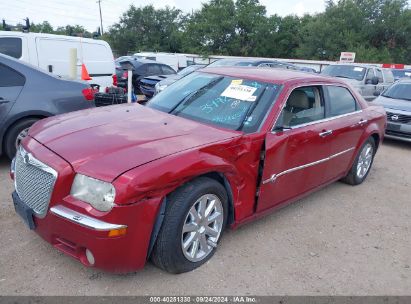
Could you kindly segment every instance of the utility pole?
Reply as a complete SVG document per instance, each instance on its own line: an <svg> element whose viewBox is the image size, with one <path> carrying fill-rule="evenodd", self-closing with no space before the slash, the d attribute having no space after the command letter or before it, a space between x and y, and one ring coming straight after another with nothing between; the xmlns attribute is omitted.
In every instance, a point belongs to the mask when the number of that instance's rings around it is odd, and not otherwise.
<svg viewBox="0 0 411 304"><path fill-rule="evenodd" d="M99 7L100 16L101 30L101 34L103 34L103 26L102 19L101 4L101 0L99 0L95 3L98 3Z"/></svg>

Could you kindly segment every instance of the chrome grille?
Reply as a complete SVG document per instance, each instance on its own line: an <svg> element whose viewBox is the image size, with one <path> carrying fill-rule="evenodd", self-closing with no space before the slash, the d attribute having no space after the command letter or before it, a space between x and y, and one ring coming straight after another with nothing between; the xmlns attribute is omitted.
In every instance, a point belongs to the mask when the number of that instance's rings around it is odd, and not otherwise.
<svg viewBox="0 0 411 304"><path fill-rule="evenodd" d="M57 176L57 172L45 164L34 158L31 154L26 152L21 146L16 154L15 165L15 185L16 191L21 200L32 209L38 217L44 217L46 214L51 196Z"/></svg>
<svg viewBox="0 0 411 304"><path fill-rule="evenodd" d="M402 123L406 124L411 122L411 115L397 114L389 112L387 112L387 118L390 122L391 121L399 123Z"/></svg>

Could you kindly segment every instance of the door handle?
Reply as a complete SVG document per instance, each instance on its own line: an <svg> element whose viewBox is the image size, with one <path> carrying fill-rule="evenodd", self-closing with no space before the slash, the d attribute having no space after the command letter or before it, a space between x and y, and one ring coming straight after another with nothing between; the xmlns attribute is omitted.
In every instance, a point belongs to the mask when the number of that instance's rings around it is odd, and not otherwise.
<svg viewBox="0 0 411 304"><path fill-rule="evenodd" d="M361 119L361 120L356 124L362 126L366 124L368 121L368 120Z"/></svg>
<svg viewBox="0 0 411 304"><path fill-rule="evenodd" d="M0 104L8 103L9 101L10 100L6 100L1 97L0 98Z"/></svg>
<svg viewBox="0 0 411 304"><path fill-rule="evenodd" d="M327 130L325 131L324 131L320 133L319 134L320 137L325 137L329 136L333 134L333 130Z"/></svg>

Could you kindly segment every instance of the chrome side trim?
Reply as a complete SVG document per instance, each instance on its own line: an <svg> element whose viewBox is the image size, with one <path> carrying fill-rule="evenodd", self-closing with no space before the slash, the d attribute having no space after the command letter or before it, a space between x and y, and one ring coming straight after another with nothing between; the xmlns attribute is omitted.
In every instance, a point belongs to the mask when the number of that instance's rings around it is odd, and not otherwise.
<svg viewBox="0 0 411 304"><path fill-rule="evenodd" d="M355 149L354 147L348 149L332 155L326 158L318 160L314 162L309 163L296 167L288 169L277 174L273 174L270 178L263 181L262 184L267 184L271 182L274 182L277 178L290 173L307 168L313 166L323 163Z"/></svg>
<svg viewBox="0 0 411 304"><path fill-rule="evenodd" d="M344 117L350 116L356 114L364 112L361 110L357 110L357 111L344 114L336 116L326 118L307 123L294 126L291 126L290 129L287 129L280 132L286 132L290 130L301 128L307 126L314 125L316 124L325 122L330 121ZM279 131L276 131L272 130L271 133L276 133ZM274 126L273 129L275 126L274 124Z"/></svg>
<svg viewBox="0 0 411 304"><path fill-rule="evenodd" d="M80 213L68 208L61 205L50 207L50 212L60 217L87 228L98 231L106 231L127 228L127 225L115 224L108 223L91 217Z"/></svg>

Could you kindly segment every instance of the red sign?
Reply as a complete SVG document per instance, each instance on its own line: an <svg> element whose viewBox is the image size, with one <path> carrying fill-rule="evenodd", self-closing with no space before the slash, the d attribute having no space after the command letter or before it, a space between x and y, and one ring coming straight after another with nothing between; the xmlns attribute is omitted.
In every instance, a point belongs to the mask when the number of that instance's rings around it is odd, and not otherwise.
<svg viewBox="0 0 411 304"><path fill-rule="evenodd" d="M384 68L399 69L404 69L405 65L403 64L383 64L382 68L383 67Z"/></svg>

